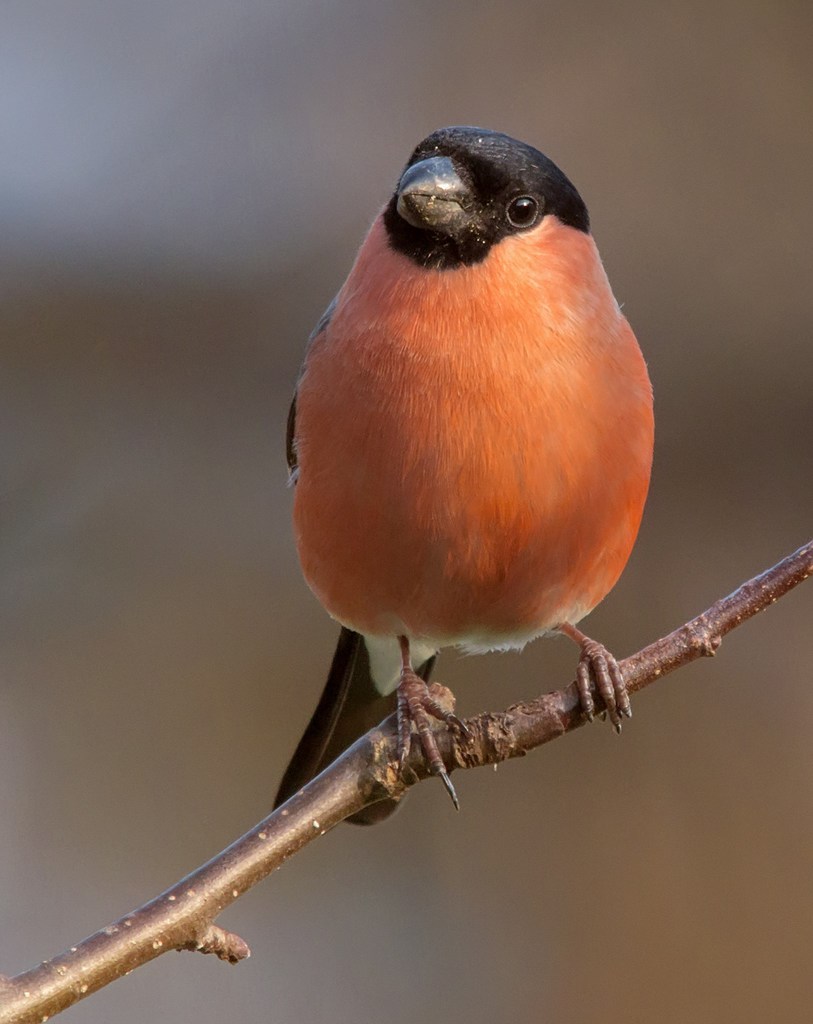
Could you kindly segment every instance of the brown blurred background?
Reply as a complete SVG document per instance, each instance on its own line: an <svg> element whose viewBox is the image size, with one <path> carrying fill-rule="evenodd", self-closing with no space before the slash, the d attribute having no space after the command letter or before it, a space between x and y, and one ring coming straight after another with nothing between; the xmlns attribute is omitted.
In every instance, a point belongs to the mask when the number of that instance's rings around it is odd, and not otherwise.
<svg viewBox="0 0 813 1024"><path fill-rule="evenodd" d="M281 434L306 335L343 278L362 235L415 142L440 124L477 122L534 142L562 165L586 197L608 273L646 352L656 389L658 433L653 488L639 543L624 579L588 624L619 656L666 632L813 534L813 290L810 271L813 224L813 18L809 2L610 3L168 0L164 3L8 0L0 12L0 673L0 970L12 974L54 954L172 883L267 813L283 766L320 690L337 631L301 582L291 539ZM344 1024L362 1021L749 1022L809 1020L813 997L811 584L729 638L716 661L695 665L641 695L622 739L596 725L515 764L456 778L464 809L455 816L439 784L420 787L392 822L375 830L338 829L229 910L223 922L249 939L254 958L235 970L201 957L168 955L67 1012L66 1021L239 1020ZM572 678L573 648L550 640L518 656L442 657L439 678L457 690L464 712L499 707Z"/></svg>

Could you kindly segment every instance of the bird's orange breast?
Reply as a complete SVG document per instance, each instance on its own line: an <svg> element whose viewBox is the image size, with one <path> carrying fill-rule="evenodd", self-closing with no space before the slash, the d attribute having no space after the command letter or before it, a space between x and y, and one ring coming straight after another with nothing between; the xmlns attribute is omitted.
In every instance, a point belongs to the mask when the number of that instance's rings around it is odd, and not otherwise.
<svg viewBox="0 0 813 1024"><path fill-rule="evenodd" d="M367 634L405 634L445 643L491 646L520 642L562 621L577 621L600 601L621 574L637 534L649 480L653 437L651 388L640 350L611 293L592 238L549 217L534 231L504 239L478 265L445 271L424 270L389 248L381 218L375 223L340 294L331 322L310 346L297 396L296 447L299 468L293 516L304 575L327 610L342 623Z"/></svg>

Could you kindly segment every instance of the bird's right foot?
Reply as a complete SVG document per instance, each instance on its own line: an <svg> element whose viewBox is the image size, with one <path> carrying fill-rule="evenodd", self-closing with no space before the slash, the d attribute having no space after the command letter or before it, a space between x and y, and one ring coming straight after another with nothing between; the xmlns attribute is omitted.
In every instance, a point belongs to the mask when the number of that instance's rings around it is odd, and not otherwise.
<svg viewBox="0 0 813 1024"><path fill-rule="evenodd" d="M442 721L450 729L466 737L471 733L461 719L441 705L432 695L426 682L413 670L409 661L408 639L401 637L402 671L397 690L397 714L399 765L401 772L405 769L411 748L413 722L417 731L423 753L431 773L438 776L442 781L455 807L459 811L459 803L456 792L439 752L432 725L431 719Z"/></svg>

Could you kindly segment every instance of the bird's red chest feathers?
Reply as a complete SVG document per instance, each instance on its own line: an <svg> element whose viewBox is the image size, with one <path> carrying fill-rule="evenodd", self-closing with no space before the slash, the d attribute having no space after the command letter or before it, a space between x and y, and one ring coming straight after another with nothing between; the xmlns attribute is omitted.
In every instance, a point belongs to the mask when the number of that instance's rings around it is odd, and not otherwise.
<svg viewBox="0 0 813 1024"><path fill-rule="evenodd" d="M518 644L562 621L575 622L599 602L620 576L637 534L649 481L653 439L652 396L645 365L632 331L616 305L591 236L547 216L533 231L503 239L481 263L450 270L425 270L389 247L381 218L376 221L343 288L330 323L310 347L297 396L295 525L302 568L312 589L335 619L365 634L394 634L483 647Z"/></svg>

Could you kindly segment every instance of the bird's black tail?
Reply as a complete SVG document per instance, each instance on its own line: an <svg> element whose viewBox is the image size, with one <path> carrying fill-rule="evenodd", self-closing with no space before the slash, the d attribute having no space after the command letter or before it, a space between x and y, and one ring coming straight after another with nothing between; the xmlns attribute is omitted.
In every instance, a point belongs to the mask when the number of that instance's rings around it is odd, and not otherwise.
<svg viewBox="0 0 813 1024"><path fill-rule="evenodd" d="M362 735L395 710L396 698L394 693L382 696L376 688L371 675L368 653L363 636L342 626L326 684L316 709L283 776L275 801L277 807L305 785ZM357 824L373 824L389 816L397 807L397 801L386 800L369 806L347 820ZM434 656L416 671L427 682L435 661Z"/></svg>

